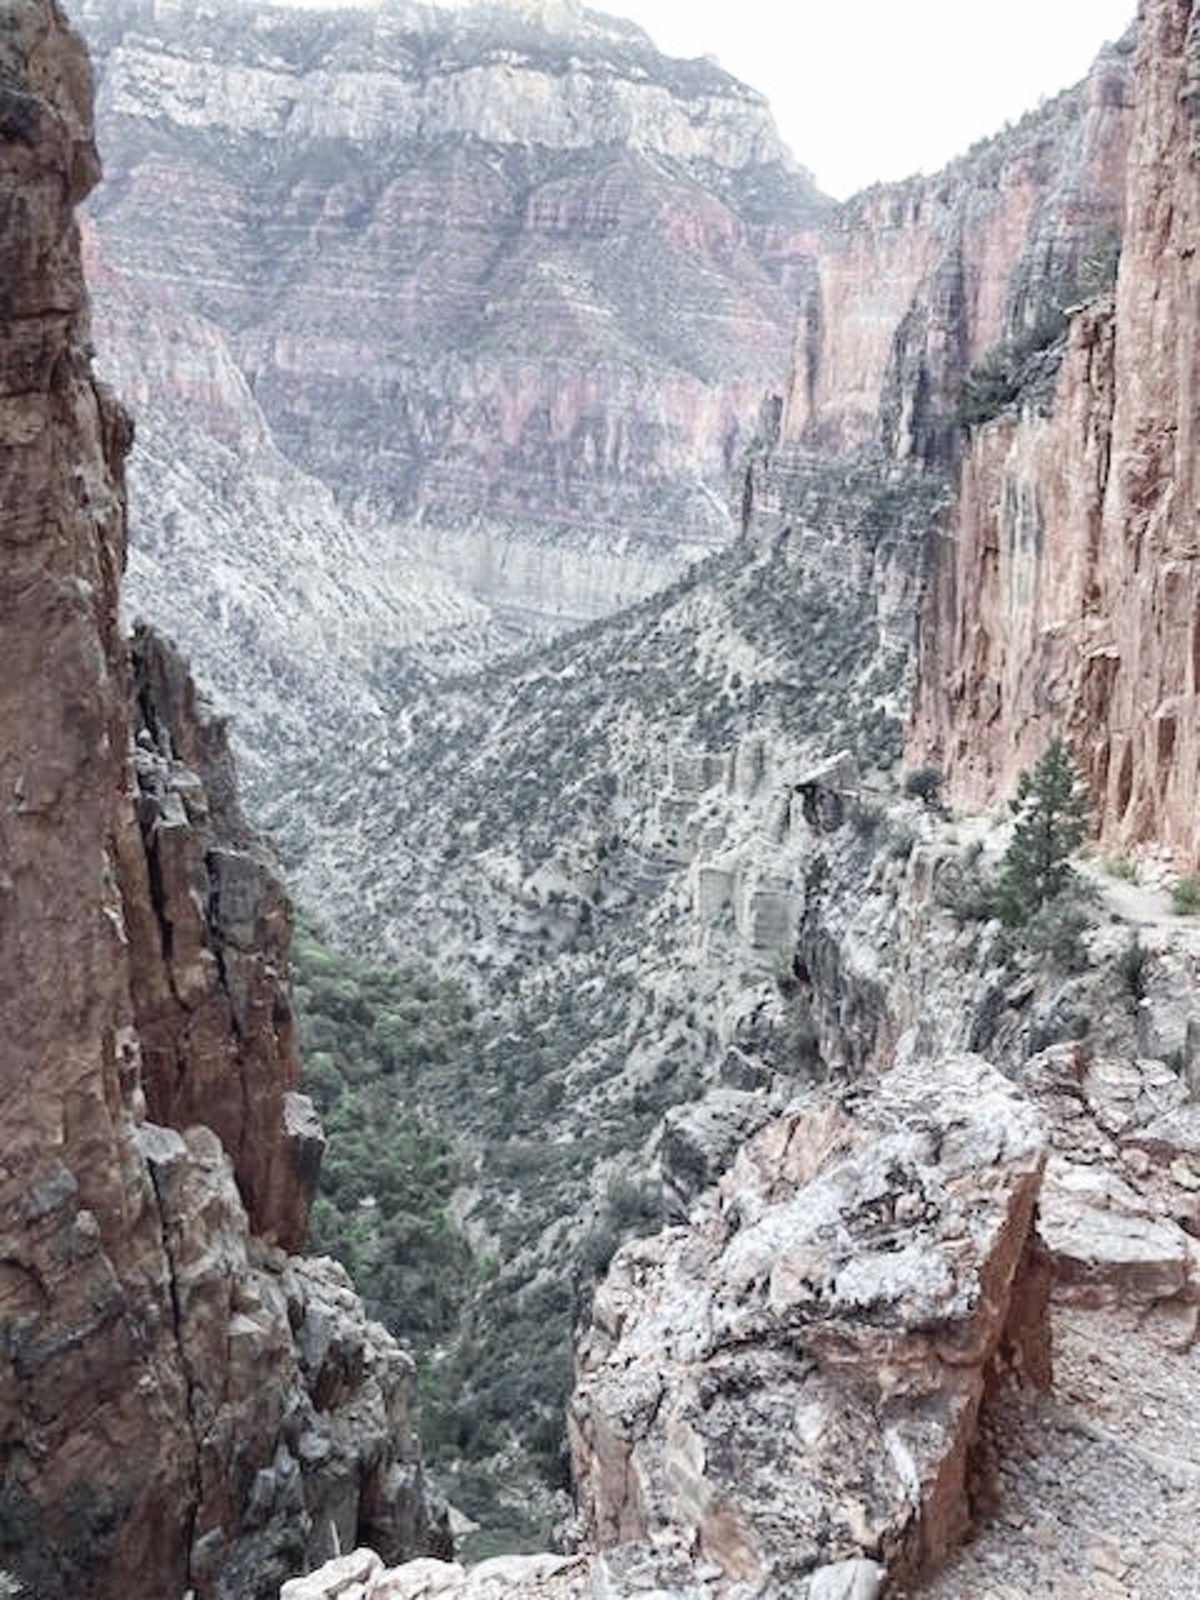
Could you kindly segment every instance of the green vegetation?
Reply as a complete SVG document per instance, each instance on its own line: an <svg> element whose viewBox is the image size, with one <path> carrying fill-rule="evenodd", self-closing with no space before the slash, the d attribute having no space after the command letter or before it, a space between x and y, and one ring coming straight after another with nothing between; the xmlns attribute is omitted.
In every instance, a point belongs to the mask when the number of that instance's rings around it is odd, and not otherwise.
<svg viewBox="0 0 1200 1600"><path fill-rule="evenodd" d="M1148 981L1151 955L1136 933L1117 959L1117 972L1126 995L1135 1010L1148 991Z"/></svg>
<svg viewBox="0 0 1200 1600"><path fill-rule="evenodd" d="M1019 950L1049 959L1066 972L1081 970L1087 958L1082 937L1092 920L1091 898L1071 861L1089 830L1090 806L1083 783L1061 738L1055 738L1034 767L1022 774L1012 806L1016 820L992 898L993 909L1005 927L997 951L1008 958Z"/></svg>
<svg viewBox="0 0 1200 1600"><path fill-rule="evenodd" d="M1014 832L1003 860L997 894L997 907L1001 919L1009 928L1025 927L1052 902L1061 899L1078 881L1071 859L1087 835L1090 812L1088 798L1062 738L1055 738L1035 766L1021 775L1012 808L1015 814Z"/></svg>
<svg viewBox="0 0 1200 1600"><path fill-rule="evenodd" d="M1012 338L990 351L969 371L961 386L954 420L963 428L972 428L988 422L1038 388L1039 380L1054 381L1073 309L1111 289L1116 280L1121 248L1120 232L1114 227L1100 233L1083 253L1075 276L1068 282L1047 290L1038 306Z"/></svg>
<svg viewBox="0 0 1200 1600"><path fill-rule="evenodd" d="M453 1330L477 1272L470 1250L451 1220L448 1202L466 1167L464 1153L446 1131L421 1106L419 1079L430 1064L459 1059L474 1039L470 1007L457 987L418 971L382 969L328 949L310 927L301 926L294 941L294 996L305 1063L305 1085L320 1112L329 1141L312 1215L309 1247L338 1257L350 1271L370 1311L404 1341L422 1348Z"/></svg>
<svg viewBox="0 0 1200 1600"><path fill-rule="evenodd" d="M1190 916L1200 914L1200 876L1190 875L1182 878L1173 886L1171 894L1172 908L1177 915Z"/></svg>
<svg viewBox="0 0 1200 1600"><path fill-rule="evenodd" d="M456 1502L485 1525L478 1550L545 1544L547 1489L561 1484L572 1338L595 1281L623 1239L661 1225L660 1184L645 1177L649 1145L660 1118L713 1081L727 1048L715 1020L733 985L760 981L733 943L728 967L686 961L683 868L699 825L720 828L733 756L752 774L760 746L776 764L778 781L847 746L866 767L886 768L898 757L912 641L901 627L880 627L877 572L896 563L914 574L945 489L927 475L823 463L797 467L784 496L796 533L769 549L748 539L700 564L642 603L564 638L432 685L375 684L393 714L369 735L312 747L277 792L273 821L352 960L305 931L296 955L308 1077L331 1137L313 1239L349 1264L372 1310L412 1346L420 1364L424 1448ZM754 1047L780 1072L810 1075L818 1064L813 1017L801 995L755 1022ZM402 971L360 957L384 948L412 951ZM911 831L888 840L897 855L911 848ZM474 998L430 972L457 973ZM833 540L800 531L831 525ZM879 827L863 808L863 834Z"/></svg>
<svg viewBox="0 0 1200 1600"><path fill-rule="evenodd" d="M572 1377L571 1337L586 1291L623 1239L661 1224L658 1186L616 1173L592 1223L568 1237L548 1263L536 1251L542 1233L564 1217L584 1213L595 1167L640 1147L665 1109L693 1095L697 1082L691 1062L666 1063L652 1084L630 1097L605 1092L620 1070L617 1040L630 993L615 980L593 993L553 990L495 1017L478 1015L461 988L415 965L387 969L330 948L310 925L301 924L294 943L294 993L307 1082L329 1138L309 1244L344 1261L369 1307L418 1357L421 1385L420 1429L426 1455L450 1485L456 1502L483 1525L474 1553L544 1546L549 1527L504 1492L492 1458L518 1444L529 1469L551 1488L565 1483L563 1412ZM473 1251L454 1222L451 1197L474 1179L477 1161L488 1170L473 1213L490 1244ZM580 1133L577 1101L591 1101Z"/></svg>
<svg viewBox="0 0 1200 1600"><path fill-rule="evenodd" d="M1109 859L1104 862L1105 870L1113 877L1123 882L1135 885L1140 882L1140 870L1137 862L1129 857L1123 856Z"/></svg>
<svg viewBox="0 0 1200 1600"><path fill-rule="evenodd" d="M917 799L932 810L940 810L945 777L940 768L932 765L925 765L908 773L905 778L903 788L906 796Z"/></svg>
<svg viewBox="0 0 1200 1600"><path fill-rule="evenodd" d="M1012 809L1015 814L1013 833L996 876L981 866L982 847L977 841L958 863L947 866L936 887L937 899L962 922L999 920L1002 926L994 952L1007 962L1021 955L1043 957L1065 972L1078 972L1087 961L1083 935L1094 919L1094 896L1077 873L1072 861L1088 831L1090 812L1088 797L1063 740L1055 738L1037 763L1021 776Z"/></svg>
<svg viewBox="0 0 1200 1600"><path fill-rule="evenodd" d="M954 418L962 428L973 428L992 420L1018 401L1036 373L1037 358L1042 357L1064 338L1070 321L1063 305L1051 305L1015 337L992 350L968 372L961 385Z"/></svg>

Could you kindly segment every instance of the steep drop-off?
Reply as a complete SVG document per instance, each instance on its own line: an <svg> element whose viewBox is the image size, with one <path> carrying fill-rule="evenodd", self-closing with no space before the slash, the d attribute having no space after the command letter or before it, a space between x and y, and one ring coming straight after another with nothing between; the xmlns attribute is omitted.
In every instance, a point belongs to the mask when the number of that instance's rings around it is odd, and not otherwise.
<svg viewBox="0 0 1200 1600"><path fill-rule="evenodd" d="M956 394L969 369L993 348L1035 326L1044 316L1081 297L1119 227L1132 94L1130 41L1102 52L1088 79L934 175L870 189L839 208L824 224L817 244L815 282L801 319L781 430L782 445L844 454L867 450L895 459L947 467L954 463Z"/></svg>
<svg viewBox="0 0 1200 1600"><path fill-rule="evenodd" d="M915 747L946 764L956 793L978 803L1009 789L1015 772L1054 731L1067 731L1092 781L1103 839L1117 849L1160 843L1189 869L1200 861L1200 763L1195 441L1197 430L1195 230L1200 191L1196 151L1200 21L1187 0L1152 0L1143 7L1136 70L1135 112L1127 166L1124 241L1115 296L1075 316L1049 419L1019 400L1007 415L971 433L955 532L939 554L924 639Z"/></svg>
<svg viewBox="0 0 1200 1600"><path fill-rule="evenodd" d="M52 0L7 0L0 12L0 439L0 616L3 620L0 767L0 1038L0 1565L41 1599L270 1595L288 1573L365 1533L407 1553L436 1544L408 1425L412 1364L364 1315L340 1269L285 1254L302 1239L322 1138L300 1094L285 983L289 931L286 899L239 815L222 731L196 708L186 675L169 649L145 634L130 657L117 620L126 531L123 471L130 421L94 378L74 207L97 179L86 55Z"/></svg>

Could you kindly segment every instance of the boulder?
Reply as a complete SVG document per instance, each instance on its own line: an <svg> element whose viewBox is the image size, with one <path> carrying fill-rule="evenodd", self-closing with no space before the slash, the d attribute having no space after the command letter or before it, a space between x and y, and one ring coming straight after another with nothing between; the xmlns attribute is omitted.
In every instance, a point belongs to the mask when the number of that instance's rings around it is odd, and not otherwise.
<svg viewBox="0 0 1200 1600"><path fill-rule="evenodd" d="M1042 1196L1040 1231L1052 1259L1058 1283L1071 1298L1086 1303L1152 1303L1177 1297L1187 1289L1194 1269L1194 1245L1182 1228L1120 1177L1105 1168L1079 1165L1055 1156L1049 1164Z"/></svg>
<svg viewBox="0 0 1200 1600"><path fill-rule="evenodd" d="M584 1537L599 1548L678 1539L720 1573L713 1593L734 1593L739 1583L790 1596L811 1573L841 1561L874 1560L906 1582L947 1554L971 1523L968 1485L984 1398L1003 1371L1048 1382L1047 1275L1032 1230L1047 1145L1042 1123L1010 1083L979 1058L961 1056L900 1066L875 1084L830 1095L773 1123L748 1145L712 1196L698 1206L691 1224L624 1248L597 1294L594 1324L582 1345L569 1422Z"/></svg>

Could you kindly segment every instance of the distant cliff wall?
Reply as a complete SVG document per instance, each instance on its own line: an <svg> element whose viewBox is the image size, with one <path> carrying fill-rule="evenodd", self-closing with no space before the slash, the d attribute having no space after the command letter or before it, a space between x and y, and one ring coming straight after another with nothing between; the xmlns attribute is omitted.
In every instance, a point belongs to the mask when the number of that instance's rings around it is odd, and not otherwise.
<svg viewBox="0 0 1200 1600"><path fill-rule="evenodd" d="M7 0L0 14L0 535L0 611L4 656L0 685L0 1565L42 1600L271 1595L282 1576L365 1531L405 1553L434 1544L409 1425L412 1364L364 1318L343 1273L283 1254L302 1240L321 1137L297 1083L286 991L288 908L261 852L240 821L221 732L196 709L186 674L167 648L143 635L132 670L117 616L126 531L123 462L132 435L128 418L94 379L74 208L97 178L86 55L53 0Z"/></svg>
<svg viewBox="0 0 1200 1600"><path fill-rule="evenodd" d="M965 460L957 524L937 560L924 634L920 697L914 727L914 751L945 763L955 795L984 802L1010 789L1014 775L1056 731L1066 732L1092 783L1102 838L1116 848L1161 841L1188 867L1200 863L1200 550L1197 546L1198 371L1196 235L1200 214L1200 14L1190 0L1144 0L1140 24L1120 269L1114 299L1093 304L1075 317L1049 417L1024 404L973 432Z"/></svg>
<svg viewBox="0 0 1200 1600"><path fill-rule="evenodd" d="M892 458L946 466L952 461L957 388L973 363L1077 290L1082 263L1109 241L1120 220L1131 98L1130 46L1127 42L1102 54L1087 80L929 178L873 188L847 202L827 221L818 240L815 285L801 319L782 427L783 444L836 451L880 450Z"/></svg>
<svg viewBox="0 0 1200 1600"><path fill-rule="evenodd" d="M680 550L710 547L730 534L725 479L765 387L781 385L815 225L828 206L785 152L761 98L710 63L667 60L636 27L577 7L443 9L396 3L378 12L306 13L249 0L202 19L152 0L80 0L79 13L99 63L98 113L109 179L91 208L108 263L142 294L221 326L280 449L373 524L382 550L388 524L410 518L450 547L484 526L495 544L650 545L664 581ZM498 600L519 611L523 597L501 582ZM577 616L605 609L604 594L578 605Z"/></svg>

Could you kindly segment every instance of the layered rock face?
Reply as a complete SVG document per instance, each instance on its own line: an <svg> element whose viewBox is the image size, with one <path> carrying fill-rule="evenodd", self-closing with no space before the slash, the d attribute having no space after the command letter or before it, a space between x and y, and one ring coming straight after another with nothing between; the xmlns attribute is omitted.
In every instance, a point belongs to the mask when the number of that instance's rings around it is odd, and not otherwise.
<svg viewBox="0 0 1200 1600"><path fill-rule="evenodd" d="M320 1139L295 1085L296 1065L282 976L287 961L287 904L237 814L222 737L195 709L180 666L154 639L142 638L132 674L117 614L126 535L123 472L130 423L93 377L74 206L97 178L86 57L52 0L8 0L0 12L0 203L5 297L0 332L3 671L0 842L3 1152L0 1185L0 1564L40 1597L268 1594L288 1572L371 1527L401 1555L431 1541L407 1420L411 1365L363 1315L338 1269L292 1261L278 1246L301 1240ZM137 763L130 760L130 693L136 681Z"/></svg>
<svg viewBox="0 0 1200 1600"><path fill-rule="evenodd" d="M98 59L100 128L110 180L92 206L103 251L137 293L218 326L283 455L334 489L342 509L353 507L377 557L393 555L398 521L418 524L420 550L507 611L570 620L608 610L667 578L684 550L710 546L730 533L725 478L764 388L782 383L813 226L825 206L780 145L761 99L709 64L666 61L637 29L571 6L440 11L395 0L372 14L305 14L245 1L199 19L155 0L81 0L78 11ZM583 574L555 589L531 551L569 538Z"/></svg>
<svg viewBox="0 0 1200 1600"><path fill-rule="evenodd" d="M1143 8L1136 72L1136 111L1128 165L1124 244L1114 304L1095 306L1076 319L1049 422L1023 413L980 430L970 443L956 537L941 555L926 639L915 739L918 749L946 762L957 794L983 799L1010 785L1014 771L1055 731L1066 730L1092 782L1102 837L1116 848L1158 840L1190 867L1200 861L1196 548L1196 374L1194 233L1200 192L1196 161L1200 22L1187 0L1151 0Z"/></svg>
<svg viewBox="0 0 1200 1600"><path fill-rule="evenodd" d="M84 236L86 273L95 304L106 377L138 416L137 445L128 467L136 523L123 599L131 615L169 621L172 636L191 659L202 662L206 689L222 707L234 710L240 774L253 793L295 749L379 719L381 703L397 683L426 681L435 672L476 664L496 644L486 609L415 554L383 554L336 502L328 486L285 459L220 326L190 314L111 270L90 227Z"/></svg>
<svg viewBox="0 0 1200 1600"><path fill-rule="evenodd" d="M897 460L945 465L953 461L957 388L973 363L1054 306L1080 298L1081 268L1110 239L1120 224L1125 160L1132 125L1129 41L1102 54L1087 81L931 177L869 190L840 207L824 226L818 243L816 282L801 321L782 426L782 444L842 453L871 449Z"/></svg>
<svg viewBox="0 0 1200 1600"><path fill-rule="evenodd" d="M1043 632L1040 596L1073 583L1077 562L1060 560L1033 596L1034 523L1085 515L1091 477L1106 469L1103 436L1092 438L1069 465L1047 419L1067 309L1090 297L1111 266L1122 218L1126 160L1133 128L1132 43L1129 39L1103 52L1086 81L936 175L866 192L834 212L818 236L814 285L802 309L789 388L777 415L764 416L743 482L744 526L772 546L825 544L848 502L875 497L875 539L857 540L849 559L871 563L882 637L915 649L919 619L923 709L911 759L949 765L957 798L983 804L997 799L1046 742L1044 727L1014 741L1008 728L994 740L1006 764L968 789L961 776L992 701L1008 692L1003 679L1034 679L1042 670L1032 640ZM1039 513L1033 493L1002 485L978 452L1004 453L988 429L976 430L964 465L959 395L969 374L1017 349L1030 366L1031 405L1021 461L1038 452L1054 499ZM1104 343L1082 333L1065 362L1084 389L1105 385ZM1009 519L1011 533L996 554L993 518ZM993 590L986 575L997 562L1014 575ZM966 715L947 704L956 695Z"/></svg>

